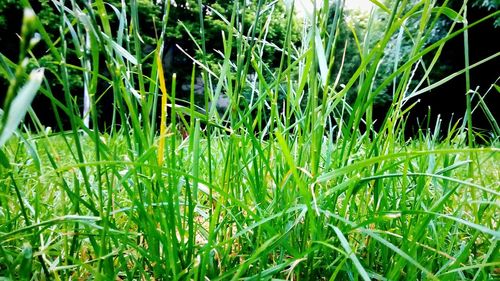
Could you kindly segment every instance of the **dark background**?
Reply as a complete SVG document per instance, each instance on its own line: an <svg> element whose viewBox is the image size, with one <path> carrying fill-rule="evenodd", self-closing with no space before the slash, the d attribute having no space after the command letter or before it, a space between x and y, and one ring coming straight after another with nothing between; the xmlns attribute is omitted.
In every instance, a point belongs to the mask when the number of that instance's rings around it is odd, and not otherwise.
<svg viewBox="0 0 500 281"><path fill-rule="evenodd" d="M446 132L449 122L455 122L465 114L466 108L466 88L465 75L460 75L449 82L418 97L421 101L411 112L408 117L407 132L408 137L415 135L420 130L428 126L432 129L438 115L443 119L443 130ZM0 53L16 63L19 45L18 35L22 18L22 9L18 1L0 0L0 7L0 42ZM470 65L500 51L500 46L497 42L500 37L500 27L495 27L495 18L469 29L469 51ZM435 68L430 77L432 81L437 81L465 67L464 60L464 46L463 35L459 35L447 43ZM500 75L500 58L497 58L471 70L470 75L471 89L476 90L483 96ZM33 108L44 125L57 128L51 104L47 98L38 94L33 103ZM48 31L54 34L58 34L57 25L48 13L50 13L50 4L46 1L31 1L33 7L45 24ZM500 120L500 93L493 88L485 97L485 101L496 120ZM170 31L173 35L167 38L166 44L169 48L177 44L186 48L190 52L194 45L187 40L187 36L182 36L182 30L178 29ZM473 125L477 131L482 132L487 135L491 127L482 110L478 107L473 116ZM491 13L492 9L472 3L468 10L468 21L471 23ZM175 54L172 67L183 72L190 74L191 65L178 50ZM176 15L173 11L172 21L176 21L181 18L190 18L194 24L192 28L196 31L196 18L181 8ZM214 37L218 30L214 28L209 30L208 49L219 49L220 41ZM387 109L384 104L375 104L375 114L377 119L382 120ZM35 55L39 57L47 55L45 46L40 43L34 51ZM72 85L77 93L81 93L80 77L73 77ZM6 93L8 82L3 75L0 79L0 93ZM106 108L100 108L100 118L105 123L110 123L110 116L106 115ZM158 13L162 10L152 7L150 11L146 9L143 13ZM462 1L452 1L452 8L459 9ZM101 104L112 104L112 95L107 95L108 100ZM63 119L63 129L69 129L68 121ZM178 74L181 84L184 76ZM1 94L0 100L3 104L4 94ZM477 103L477 97L473 102L474 107ZM46 73L50 82L50 72ZM271 63L277 58L270 58ZM26 123L31 123L28 117ZM151 26L151 22L144 25ZM461 24L456 27L461 28Z"/></svg>
<svg viewBox="0 0 500 281"><path fill-rule="evenodd" d="M419 128L419 124L427 125L430 107L430 116L431 128L439 114L443 120L443 126L447 127L449 122L455 122L466 113L466 84L465 73L423 95L417 97L422 100L411 112L409 120L414 134ZM500 27L495 27L494 23L495 19L491 19L469 29L469 65L473 64L500 51L500 45L498 41L500 37ZM435 69L431 74L431 78L436 81L465 68L464 49L464 38L462 34L448 42L445 46ZM482 97L500 76L500 57L490 61L470 70L470 90L478 90ZM500 119L500 93L492 88L485 97L485 101L497 121ZM473 113L473 126L480 130L488 131L491 127L483 111L479 108ZM468 12L468 20L470 24L492 13L488 9L475 6L471 6ZM473 102L473 108L477 103L477 96ZM463 28L462 24L456 27Z"/></svg>

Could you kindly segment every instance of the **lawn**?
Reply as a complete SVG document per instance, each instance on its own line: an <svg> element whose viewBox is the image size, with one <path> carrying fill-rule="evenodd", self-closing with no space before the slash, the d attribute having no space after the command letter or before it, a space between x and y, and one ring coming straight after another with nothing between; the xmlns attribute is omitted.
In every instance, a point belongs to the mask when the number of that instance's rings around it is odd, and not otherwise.
<svg viewBox="0 0 500 281"><path fill-rule="evenodd" d="M415 97L453 79L453 74L432 83L428 78L445 42L462 35L479 22L466 23L464 10L455 11L430 1L386 1L367 17L367 23L375 28L355 40L361 56L360 65L344 84L338 84L344 63L334 72L335 55L347 52L347 46L335 46L342 33L328 22L331 8L340 13L344 6L325 6L305 18L299 46L291 43L293 10L287 10L284 46L271 46L281 57L278 67L272 68L262 59L269 46L266 26L249 36L239 31L236 7L224 21L222 58L215 71L203 44L194 60L188 104L176 98L176 76L165 79L161 43L144 60L144 70L135 46L142 44L136 22L137 10L133 0L130 10L115 11L125 28L111 31L102 0L90 6L66 5L62 40L52 40L30 9L25 10L19 63L1 56L2 72L11 78L2 113L0 127L0 280L493 280L500 277L500 163L499 126L481 97L497 93L495 87L479 92L466 89L468 104L462 119L451 121L432 120L433 124L408 138L405 130ZM56 121L70 123L69 131L46 127L29 106L35 94L46 96L57 110ZM35 30L54 57L50 67L30 69L39 62L31 51ZM109 108L115 114L109 130L98 130L99 116L97 109L104 94L114 95ZM461 25L438 40L427 42L439 18L446 17ZM77 72L87 89L88 108L72 95L70 78ZM373 117L375 98L386 91L393 97L383 119ZM473 112L481 110L490 118L491 130L485 133L472 127ZM194 86L199 73L207 86L204 108L197 107ZM221 116L215 102L223 94L231 102ZM377 12L390 16L382 30L375 30ZM388 55L401 58L391 62L390 72L379 76ZM65 63L71 49L81 61ZM63 86L59 89L46 80L49 74ZM30 127L20 122L26 112L32 120ZM402 40L404 32L414 36L408 46ZM471 69L465 52L463 75ZM273 3L261 4L258 9L273 9ZM99 81L104 81L110 85L101 93ZM100 71L99 63L109 69L106 75ZM500 15L498 10L481 21ZM422 76L414 75L425 64ZM165 21L157 29L166 31ZM389 48L392 43L402 48Z"/></svg>

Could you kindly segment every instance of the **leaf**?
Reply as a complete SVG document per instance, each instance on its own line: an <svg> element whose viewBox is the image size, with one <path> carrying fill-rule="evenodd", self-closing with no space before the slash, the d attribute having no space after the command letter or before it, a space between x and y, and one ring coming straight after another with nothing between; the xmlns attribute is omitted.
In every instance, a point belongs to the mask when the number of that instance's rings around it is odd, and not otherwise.
<svg viewBox="0 0 500 281"><path fill-rule="evenodd" d="M431 212L427 212L431 214L432 214L452 220L458 223L462 224L479 231L489 235L493 236L493 238L499 240L500 238L500 231L488 228L488 227L471 222L460 218L451 216L449 215Z"/></svg>
<svg viewBox="0 0 500 281"><path fill-rule="evenodd" d="M9 111L6 118L3 118L6 120L2 127L0 131L0 147L4 147L3 146L11 136L18 126L24 117L31 103L41 84L42 80L44 76L44 68L40 68L32 71L29 76L28 81L19 91L18 95L14 98L10 106Z"/></svg>
<svg viewBox="0 0 500 281"><path fill-rule="evenodd" d="M409 255L404 251L389 241L380 236L374 232L370 230L366 229L360 229L361 232L372 237L383 245L387 247L406 260L411 264L421 270L425 275L428 279L437 280L436 276L419 263L419 262ZM402 264L398 264L399 267Z"/></svg>
<svg viewBox="0 0 500 281"><path fill-rule="evenodd" d="M495 84L494 85L495 89L499 92L497 93L500 93L500 86L499 86Z"/></svg>
<svg viewBox="0 0 500 281"><path fill-rule="evenodd" d="M354 252L351 248L346 238L340 230L340 229L334 226L332 226L340 241L342 246L346 252L347 256L351 259L354 265L360 274L363 280L370 280L370 278L368 274L354 253Z"/></svg>
<svg viewBox="0 0 500 281"><path fill-rule="evenodd" d="M138 63L137 59L124 48L104 34L102 34L103 38L110 44L117 54L118 54L126 59L131 63L134 65L138 65Z"/></svg>
<svg viewBox="0 0 500 281"><path fill-rule="evenodd" d="M465 19L458 13L452 9L448 7L436 7L432 9L432 13L439 13L444 15L448 17L449 19L458 23L464 23L465 21ZM419 15L423 14L423 10L421 10L416 12L412 15Z"/></svg>
<svg viewBox="0 0 500 281"><path fill-rule="evenodd" d="M325 52L323 44L320 35L320 31L317 27L316 29L315 36L315 45L320 72L321 82L322 80L322 86L325 86L327 82L328 72L328 68L326 60Z"/></svg>
<svg viewBox="0 0 500 281"><path fill-rule="evenodd" d="M41 167L42 167L40 158L38 152L38 150L36 148L36 144L31 140L29 140L25 138L21 135L19 135L20 140L25 144L27 152L30 157L33 161L33 163L37 171L41 172ZM1 159L1 154L0 157Z"/></svg>
<svg viewBox="0 0 500 281"><path fill-rule="evenodd" d="M462 16L452 9L448 7L442 7L438 8L434 8L433 11L434 12L439 12L445 15L450 19L456 22L463 23L465 22L465 20Z"/></svg>
<svg viewBox="0 0 500 281"><path fill-rule="evenodd" d="M385 6L385 5L380 2L376 0L370 0L370 2L377 6L387 13L390 14L391 14L391 10Z"/></svg>

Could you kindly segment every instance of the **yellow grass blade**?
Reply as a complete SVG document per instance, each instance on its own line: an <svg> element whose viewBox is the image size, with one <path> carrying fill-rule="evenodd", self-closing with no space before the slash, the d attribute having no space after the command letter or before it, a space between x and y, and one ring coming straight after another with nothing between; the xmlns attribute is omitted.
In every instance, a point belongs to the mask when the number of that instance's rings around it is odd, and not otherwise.
<svg viewBox="0 0 500 281"><path fill-rule="evenodd" d="M157 63L160 86L160 90L162 95L161 98L161 108L160 131L160 135L158 149L158 165L162 165L164 158L164 149L165 145L166 127L167 105L167 91L165 81L164 74L161 57L159 51L157 51L156 54Z"/></svg>

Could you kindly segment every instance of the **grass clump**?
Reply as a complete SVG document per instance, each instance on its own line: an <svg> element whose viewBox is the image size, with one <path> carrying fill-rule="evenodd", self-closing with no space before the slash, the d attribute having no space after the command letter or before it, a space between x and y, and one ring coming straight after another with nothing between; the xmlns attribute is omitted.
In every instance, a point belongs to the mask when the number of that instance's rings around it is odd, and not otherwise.
<svg viewBox="0 0 500 281"><path fill-rule="evenodd" d="M431 44L426 42L441 15L463 23L466 14L429 1L397 1L378 4L367 22L382 12L388 16L384 30L372 38L369 31L357 40L362 63L344 86L338 84L335 55L348 47L336 45L341 17L329 18L331 9L342 14L343 0L330 8L327 4L305 15L301 45L292 45L288 28L284 46L275 46L283 57L275 70L261 60L264 47L268 47L265 27L243 34L238 27L238 0L224 34L223 60L216 72L206 67L207 54L201 37L201 59L194 61L192 85L201 69L207 96L204 109L195 108L193 85L190 105L183 105L176 97L176 79L166 86L160 61L165 24L161 25L157 49L148 57L142 57L137 8L113 10L128 28L111 30L104 1L96 1L91 6L54 2L61 14L61 41L52 42L38 22L37 27L53 55L59 71L53 74L63 85L64 102L57 98L46 80L39 91L52 101L60 125L68 117L72 130L53 134L36 121L36 113L23 106L35 121L36 130L17 131L1 148L0 187L0 275L7 279L192 280L288 279L293 280L429 280L490 280L498 277L500 156L496 132L490 145L478 147L469 121L474 109L471 98L463 123L451 124L445 135L440 135L440 123L409 141L403 137L409 105L424 86L431 89L441 82L427 84L425 75L415 82L414 74L428 55L432 58L424 73L430 72L444 44L479 23L470 23ZM379 69L397 32L414 34L406 60L399 60L383 80L377 80ZM107 134L89 125L98 123L99 81L110 83L105 95L113 95L114 122ZM69 86L68 69L81 70L86 105L81 113ZM393 100L384 120L373 119L374 99L391 85ZM223 116L218 114L213 101L223 93L231 101ZM79 65L67 64L68 51L78 53ZM4 73L17 65L2 58ZM274 4L259 0L258 9L272 9ZM412 17L419 19L415 31L406 25ZM251 86L252 96L243 102L246 85ZM106 65L110 77L101 76L100 65ZM294 14L293 4L285 16L290 23ZM10 114L6 109L1 125L4 129ZM27 78L24 72L15 72L20 82ZM148 61L153 68L143 71L141 64ZM255 27L267 19L255 17ZM169 4L165 4L165 16L169 14ZM161 130L156 130L159 113ZM478 108L488 111L484 102Z"/></svg>

